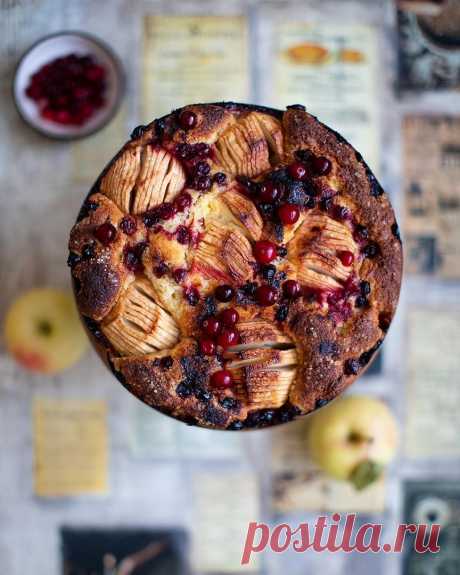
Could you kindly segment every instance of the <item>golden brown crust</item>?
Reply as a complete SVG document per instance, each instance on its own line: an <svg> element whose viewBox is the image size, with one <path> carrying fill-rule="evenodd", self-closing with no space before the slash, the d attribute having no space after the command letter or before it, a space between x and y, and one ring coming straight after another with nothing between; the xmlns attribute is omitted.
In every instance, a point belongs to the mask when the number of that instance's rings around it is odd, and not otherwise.
<svg viewBox="0 0 460 575"><path fill-rule="evenodd" d="M134 132L134 136L104 171L90 195L70 236L69 249L77 302L98 351L124 385L147 404L174 417L204 427L236 430L282 423L309 412L337 396L363 372L383 340L397 306L402 272L402 251L397 225L389 200L359 154L345 140L297 105L284 112L237 104L190 105ZM230 307L237 309L239 341L226 349L217 341L217 354L206 356L198 344L205 337L203 320ZM270 266L257 263L255 243L263 240L277 243L278 254ZM277 294L277 304L266 307L258 305L257 287L269 284ZM295 224L282 224L277 210L285 204L296 204L300 215ZM210 382L214 373L226 368L232 376L232 387L217 388ZM219 303L213 292L221 284L231 284L235 295L230 303ZM283 281L296 280L302 292L295 300L283 295ZM297 161L307 169L307 177L301 181L286 168ZM267 183L282 195L268 202L259 195ZM313 162L318 159L331 165L322 174ZM192 114L192 126L184 127L183 113ZM114 230L99 229L109 223Z"/></svg>

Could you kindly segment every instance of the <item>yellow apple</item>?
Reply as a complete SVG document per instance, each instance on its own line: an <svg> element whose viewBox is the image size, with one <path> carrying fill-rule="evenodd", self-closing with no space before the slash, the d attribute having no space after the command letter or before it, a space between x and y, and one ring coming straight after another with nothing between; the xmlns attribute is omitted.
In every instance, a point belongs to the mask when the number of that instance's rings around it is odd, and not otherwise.
<svg viewBox="0 0 460 575"><path fill-rule="evenodd" d="M379 400L364 396L349 396L337 400L320 410L312 416L308 426L308 444L311 457L323 470L334 478L351 481L357 489L362 489L377 479L395 454L398 442L398 429L395 419L386 404Z"/></svg>
<svg viewBox="0 0 460 575"><path fill-rule="evenodd" d="M79 319L72 295L65 291L48 288L37 288L24 293L15 300L8 311L5 322L5 337L7 349L20 365L32 371L49 374L53 374L63 370L75 363L83 354L87 346L87 339Z"/></svg>

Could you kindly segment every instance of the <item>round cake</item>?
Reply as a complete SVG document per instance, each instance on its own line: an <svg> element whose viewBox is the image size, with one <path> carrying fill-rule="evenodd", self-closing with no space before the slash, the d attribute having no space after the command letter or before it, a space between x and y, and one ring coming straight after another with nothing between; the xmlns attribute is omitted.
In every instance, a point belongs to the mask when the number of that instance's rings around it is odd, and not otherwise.
<svg viewBox="0 0 460 575"><path fill-rule="evenodd" d="M187 423L215 429L238 430L276 425L311 412L337 396L363 372L380 346L391 323L399 295L402 269L402 246L390 200L362 158L347 141L296 104L283 111L243 104L220 103L191 105L133 131L131 138L104 170L85 201L70 235L69 258L77 304L96 350L127 389L151 407Z"/></svg>

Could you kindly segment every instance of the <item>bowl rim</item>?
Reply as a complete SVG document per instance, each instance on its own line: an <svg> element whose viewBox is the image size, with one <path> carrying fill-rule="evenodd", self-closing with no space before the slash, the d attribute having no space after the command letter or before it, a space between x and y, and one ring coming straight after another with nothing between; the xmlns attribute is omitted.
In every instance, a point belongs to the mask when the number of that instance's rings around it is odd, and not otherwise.
<svg viewBox="0 0 460 575"><path fill-rule="evenodd" d="M16 109L20 117L25 124L41 135L51 140L69 141L80 140L95 134L107 126L111 121L119 110L121 102L126 90L126 78L123 66L119 57L108 43L92 34L85 32L74 30L62 30L64 31L54 32L41 37L31 44L21 55L14 69L13 77L11 83L12 98ZM51 39L62 36L77 36L98 45L108 56L113 62L119 82L119 84L114 103L110 111L102 122L89 131L81 134L54 134L41 127L30 122L23 112L16 96L15 88L18 73L25 59L40 45Z"/></svg>

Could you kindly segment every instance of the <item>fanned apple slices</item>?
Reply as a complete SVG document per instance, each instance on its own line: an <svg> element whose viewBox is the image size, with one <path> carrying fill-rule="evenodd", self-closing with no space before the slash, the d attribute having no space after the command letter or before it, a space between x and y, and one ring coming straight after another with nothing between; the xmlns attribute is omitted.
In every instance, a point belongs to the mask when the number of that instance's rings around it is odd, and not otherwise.
<svg viewBox="0 0 460 575"><path fill-rule="evenodd" d="M172 347L179 339L179 330L177 325L170 315L155 303L153 290L148 280L144 279L136 279L128 288L115 308L104 322L102 328L103 332L118 352L123 355L145 354Z"/></svg>
<svg viewBox="0 0 460 575"><path fill-rule="evenodd" d="M259 240L262 234L263 225L263 221L254 203L238 191L234 190L230 190L221 195L221 197L238 223L244 226L251 239L255 241Z"/></svg>
<svg viewBox="0 0 460 575"><path fill-rule="evenodd" d="M290 388L295 378L298 359L295 345L274 326L262 319L257 319L239 323L238 328L242 343L226 350L227 368L231 371L235 385L235 393L242 400L248 403L250 408L274 408L279 407L285 403L288 397Z"/></svg>
<svg viewBox="0 0 460 575"><path fill-rule="evenodd" d="M183 187L186 180L185 173L180 163L167 151L160 147L149 144L144 146L131 144L127 146L102 179L100 188L101 192L114 201L123 211L138 214L145 212L166 201L171 201Z"/></svg>
<svg viewBox="0 0 460 575"><path fill-rule="evenodd" d="M341 283L348 278L353 268L352 266L343 266L339 256L340 252L349 251L356 257L358 253L358 247L353 238L352 233L349 227L321 213L311 213L306 218L289 244L291 257L298 267L298 280L303 284L311 288L320 289L340 289Z"/></svg>
<svg viewBox="0 0 460 575"><path fill-rule="evenodd" d="M228 281L233 280L241 284L253 274L253 266L255 262L253 258L251 245L247 238L235 226L235 229L225 229L215 223L209 223L204 237L200 243L194 258L194 268L209 278Z"/></svg>
<svg viewBox="0 0 460 575"><path fill-rule="evenodd" d="M226 130L215 144L217 160L227 172L233 175L245 175L251 177L255 176L270 168L270 160L279 161L283 151L283 138L281 126L277 120L256 112L251 112Z"/></svg>

